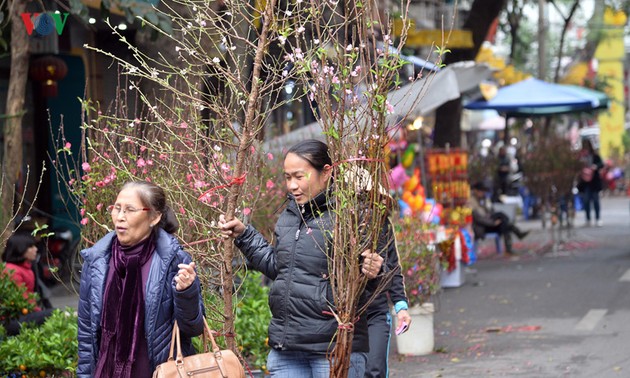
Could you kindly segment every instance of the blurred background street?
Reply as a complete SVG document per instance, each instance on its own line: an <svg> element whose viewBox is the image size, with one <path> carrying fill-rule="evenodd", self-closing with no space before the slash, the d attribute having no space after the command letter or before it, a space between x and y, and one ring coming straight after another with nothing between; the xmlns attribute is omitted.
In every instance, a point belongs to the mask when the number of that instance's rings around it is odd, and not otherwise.
<svg viewBox="0 0 630 378"><path fill-rule="evenodd" d="M549 247L550 233L542 229L540 220L520 221L519 226L532 230L532 234L515 246L519 256L493 255L493 242L485 241L481 249L485 255L466 273L466 281L460 288L444 289L436 300L435 327L435 351L431 355L415 357L398 355L394 349L391 356L391 377L630 377L630 358L627 345L630 338L630 239L630 200L626 197L603 197L603 227L583 227L584 213L576 213L576 227L570 239L555 252Z"/></svg>

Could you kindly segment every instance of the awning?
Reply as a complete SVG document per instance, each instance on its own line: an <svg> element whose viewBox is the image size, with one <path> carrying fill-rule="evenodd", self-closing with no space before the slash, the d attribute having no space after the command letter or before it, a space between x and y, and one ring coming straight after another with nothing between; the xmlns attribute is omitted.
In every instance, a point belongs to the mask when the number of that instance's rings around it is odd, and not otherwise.
<svg viewBox="0 0 630 378"><path fill-rule="evenodd" d="M608 98L604 93L581 87L546 82L532 78L499 89L495 97L487 101L476 101L468 104L464 107L472 110L493 109L510 117L519 117L542 116L594 110L606 108L609 102Z"/></svg>

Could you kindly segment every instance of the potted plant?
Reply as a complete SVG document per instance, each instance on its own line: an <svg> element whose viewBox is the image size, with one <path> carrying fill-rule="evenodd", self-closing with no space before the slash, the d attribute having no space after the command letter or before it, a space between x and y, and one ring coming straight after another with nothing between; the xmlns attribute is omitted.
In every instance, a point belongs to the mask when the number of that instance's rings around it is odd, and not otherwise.
<svg viewBox="0 0 630 378"><path fill-rule="evenodd" d="M429 224L416 217L403 217L394 220L394 224L401 271L404 278L406 294L409 302L409 312L412 318L412 326L407 332L397 336L398 352L402 354L421 355L431 353L434 344L433 333L433 316L434 308L431 300L441 289L440 278L443 265L440 252L435 243L435 236L436 232L435 225Z"/></svg>
<svg viewBox="0 0 630 378"><path fill-rule="evenodd" d="M77 317L74 309L55 309L42 325L23 324L19 334L14 336L8 336L2 324L34 310L37 295L30 294L26 295L24 287L16 285L4 270L6 264L0 263L0 321L0 345L0 377L21 377L26 376L59 377L71 376L76 369L78 349L77 334Z"/></svg>

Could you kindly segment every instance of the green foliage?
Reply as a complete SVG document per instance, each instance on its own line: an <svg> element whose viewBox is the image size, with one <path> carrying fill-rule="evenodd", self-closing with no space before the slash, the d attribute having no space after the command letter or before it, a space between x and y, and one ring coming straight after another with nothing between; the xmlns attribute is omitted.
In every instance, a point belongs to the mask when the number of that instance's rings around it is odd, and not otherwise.
<svg viewBox="0 0 630 378"><path fill-rule="evenodd" d="M239 341L239 348L244 357L253 368L265 370L265 363L269 349L267 337L268 326L271 319L271 313L268 306L268 298L269 288L262 284L262 274L258 272L249 271L243 280L238 293L239 298L236 310L235 330Z"/></svg>
<svg viewBox="0 0 630 378"><path fill-rule="evenodd" d="M402 274L404 278L406 294L411 307L427 302L441 290L440 279L442 267L441 254L431 239L431 231L432 225L424 222L419 218L413 217L395 218L393 222L396 234L396 240Z"/></svg>
<svg viewBox="0 0 630 378"><path fill-rule="evenodd" d="M19 286L12 280L10 275L5 271L6 265L3 261L0 265L0 323L12 319L16 319L34 310L37 299L35 294L30 293L26 293L27 289L23 286Z"/></svg>
<svg viewBox="0 0 630 378"><path fill-rule="evenodd" d="M267 332L269 323L271 319L271 313L268 306L268 298L269 288L263 285L261 272L249 271L245 273L240 272L235 283L235 289L236 293L234 299L236 309L235 314L235 332L239 351L251 369L257 369L266 370L265 366L267 355L270 350L267 341ZM204 295L204 302L207 308L206 314L209 326L214 331L221 331L225 320L221 317L217 318L218 314L223 314L223 303L219 297L219 290L205 290ZM201 337L195 337L192 342L197 351L201 352L203 348ZM220 335L215 339L220 348L225 348L225 338Z"/></svg>
<svg viewBox="0 0 630 378"><path fill-rule="evenodd" d="M18 372L34 376L38 374L41 376L43 371L45 376L53 377L66 372L72 372L76 371L78 349L77 332L78 327L76 314L71 308L64 310L56 309L41 327L23 326L19 335L4 339L0 344L0 353L3 357L0 361L0 375Z"/></svg>

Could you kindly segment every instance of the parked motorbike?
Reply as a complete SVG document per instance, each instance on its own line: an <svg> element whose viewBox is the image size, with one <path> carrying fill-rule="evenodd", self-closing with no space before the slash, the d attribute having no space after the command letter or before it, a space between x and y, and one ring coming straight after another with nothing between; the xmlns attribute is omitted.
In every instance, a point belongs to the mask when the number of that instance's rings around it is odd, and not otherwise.
<svg viewBox="0 0 630 378"><path fill-rule="evenodd" d="M78 254L78 250L79 238L75 240L71 231L66 229L60 230L53 230L53 234L46 239L46 250L42 259L43 265L41 263L43 279L47 282L59 282L59 280L66 281L73 278L75 271L73 265L74 255Z"/></svg>
<svg viewBox="0 0 630 378"><path fill-rule="evenodd" d="M47 286L52 286L62 282L67 282L74 280L78 283L77 275L81 269L80 262L77 256L80 239L74 237L72 232L68 229L58 229L48 230L41 225L45 224L45 220L35 221L31 216L27 215L20 219L16 225L16 230L33 234L35 230L41 229L44 230L44 235L34 235L38 243L38 260L36 266L39 280Z"/></svg>

